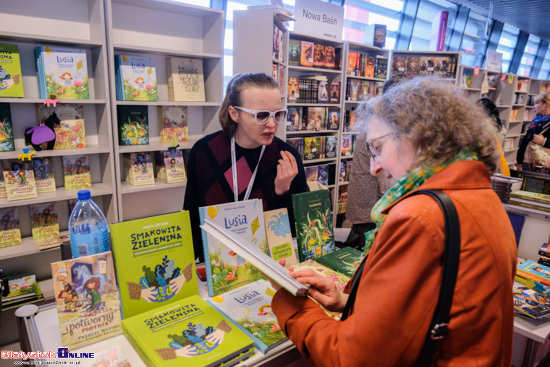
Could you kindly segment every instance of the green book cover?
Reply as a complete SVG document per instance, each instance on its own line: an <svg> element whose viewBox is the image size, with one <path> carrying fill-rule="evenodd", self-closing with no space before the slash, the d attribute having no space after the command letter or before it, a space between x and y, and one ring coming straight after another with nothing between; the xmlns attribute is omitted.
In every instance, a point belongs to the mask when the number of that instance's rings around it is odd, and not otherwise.
<svg viewBox="0 0 550 367"><path fill-rule="evenodd" d="M209 297L212 297L263 278L260 272L236 253L205 231L201 230L202 236ZM259 247L264 253L269 254L266 238L262 201L258 199L249 200L203 207L199 208L201 226L207 218L225 229L234 233Z"/></svg>
<svg viewBox="0 0 550 367"><path fill-rule="evenodd" d="M196 294L187 298L177 301L173 301L160 307L126 319L122 321L123 330L125 335L147 366L218 366L230 361L239 355L250 351L253 341L214 308Z"/></svg>
<svg viewBox="0 0 550 367"><path fill-rule="evenodd" d="M0 103L0 152L7 151L14 151L14 140L12 123L11 119L10 104L8 103Z"/></svg>
<svg viewBox="0 0 550 367"><path fill-rule="evenodd" d="M148 106L129 106L123 105L117 107L117 118L119 137L119 145L123 146L140 145L149 145L149 139Z"/></svg>
<svg viewBox="0 0 550 367"><path fill-rule="evenodd" d="M327 254L316 259L317 262L328 267L333 270L346 275L352 277L357 269L361 263L362 257L362 253L358 250L351 247L346 247Z"/></svg>
<svg viewBox="0 0 550 367"><path fill-rule="evenodd" d="M115 277L115 273L111 251L53 263L51 265L59 324L61 335L62 346L74 349L106 339L121 333L121 322L119 294Z"/></svg>
<svg viewBox="0 0 550 367"><path fill-rule="evenodd" d="M111 224L111 231L112 245L120 288L120 295L124 319L182 299L191 295L198 294L198 287L195 272L195 257L193 251L189 214L186 210L179 212Z"/></svg>
<svg viewBox="0 0 550 367"><path fill-rule="evenodd" d="M23 83L21 71L20 57L17 45L7 44L0 44L0 97L24 97Z"/></svg>
<svg viewBox="0 0 550 367"><path fill-rule="evenodd" d="M332 216L332 209L328 190L317 190L292 195L292 200L295 217L295 222L297 237L299 261L302 262L306 260L313 259L334 251L335 247L333 231Z"/></svg>
<svg viewBox="0 0 550 367"><path fill-rule="evenodd" d="M276 292L272 288L266 280L259 280L250 284L238 288L207 300L211 304L254 340L254 346L264 354L281 343L287 340L278 323L276 318L271 309L271 301Z"/></svg>

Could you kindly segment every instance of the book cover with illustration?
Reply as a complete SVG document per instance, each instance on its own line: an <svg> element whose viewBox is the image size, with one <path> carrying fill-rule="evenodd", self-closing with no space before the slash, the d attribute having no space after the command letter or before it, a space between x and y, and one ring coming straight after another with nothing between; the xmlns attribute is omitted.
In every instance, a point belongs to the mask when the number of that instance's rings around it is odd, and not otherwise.
<svg viewBox="0 0 550 367"><path fill-rule="evenodd" d="M248 358L253 349L253 341L243 332L213 307L197 295L193 295L181 300L174 301L138 315L122 320L122 327L125 336L147 366L155 366L172 367L185 365L194 366L220 366L225 364L232 365L241 360Z"/></svg>
<svg viewBox="0 0 550 367"><path fill-rule="evenodd" d="M329 186L329 166L327 165L320 165L322 166L318 166L318 169L317 182L325 186Z"/></svg>
<svg viewBox="0 0 550 367"><path fill-rule="evenodd" d="M327 129L332 130L338 130L340 125L340 109L337 107L329 107L328 110Z"/></svg>
<svg viewBox="0 0 550 367"><path fill-rule="evenodd" d="M117 272L123 315L125 319L159 307L167 307L167 304L181 300L188 296L198 294L198 288L195 270L195 259L192 242L189 214L186 210L173 213L135 220L116 223L110 225L113 250Z"/></svg>
<svg viewBox="0 0 550 367"><path fill-rule="evenodd" d="M286 259L285 267L291 266L297 263L297 257L294 249L289 217L287 208L281 208L265 212L264 213L264 220L265 224L268 248L271 256L274 260L278 261L282 259Z"/></svg>
<svg viewBox="0 0 550 367"><path fill-rule="evenodd" d="M106 339L121 333L121 320L119 294L116 281L113 260L111 251L57 262L51 264L55 298L61 334L62 346L74 349Z"/></svg>
<svg viewBox="0 0 550 367"><path fill-rule="evenodd" d="M27 161L13 161L7 171L5 168L3 172L6 191L6 196L8 201L35 198L37 197L37 191L35 178L31 163Z"/></svg>
<svg viewBox="0 0 550 367"><path fill-rule="evenodd" d="M92 187L89 158L87 154L81 155L69 155L63 156L64 186L66 190L75 190L88 189Z"/></svg>
<svg viewBox="0 0 550 367"><path fill-rule="evenodd" d="M51 202L49 203L45 203L29 205L30 218L32 231L32 235L33 239L40 248L47 247L54 245L59 245L63 242L60 240L59 221L55 202Z"/></svg>
<svg viewBox="0 0 550 367"><path fill-rule="evenodd" d="M12 246L21 244L22 240L20 228L18 208L16 207L9 207L7 208L0 208L0 248Z"/></svg>
<svg viewBox="0 0 550 367"><path fill-rule="evenodd" d="M320 131L325 123L326 119L326 108L322 107L307 107L307 121L306 130L315 131Z"/></svg>
<svg viewBox="0 0 550 367"><path fill-rule="evenodd" d="M205 92L205 83L203 71L203 60L184 57L168 57L166 60L169 100L173 101L196 102L202 102L206 101Z"/></svg>
<svg viewBox="0 0 550 367"><path fill-rule="evenodd" d="M9 160L0 160L0 198L6 198L7 196L5 183L4 178L4 171L9 170L10 170L10 164Z"/></svg>
<svg viewBox="0 0 550 367"><path fill-rule="evenodd" d="M54 149L78 149L86 147L85 126L84 119L83 104L57 104L56 107L43 105L38 105L38 116L40 125L44 125L47 119L51 117L54 113L61 122L58 124L54 124L54 131L56 135Z"/></svg>
<svg viewBox="0 0 550 367"><path fill-rule="evenodd" d="M299 156L303 159L304 153L304 138L300 137L296 138L287 138L286 142L294 148L298 152Z"/></svg>
<svg viewBox="0 0 550 367"><path fill-rule="evenodd" d="M351 278L359 266L361 262L362 258L362 253L358 250L348 246L348 247L343 248L327 254L323 256L316 258L317 262L328 267L333 270L343 274Z"/></svg>
<svg viewBox="0 0 550 367"><path fill-rule="evenodd" d="M314 47L314 43L309 41L301 41L300 47L301 55L300 62L300 66L307 67L313 67L314 63L313 55Z"/></svg>
<svg viewBox="0 0 550 367"><path fill-rule="evenodd" d="M0 103L0 152L9 151L15 151L14 143L14 139L12 122L11 118L10 103ZM0 60L1 58L1 51L0 53Z"/></svg>
<svg viewBox="0 0 550 367"><path fill-rule="evenodd" d="M286 131L296 131L300 130L301 125L302 113L302 107L296 107L290 106L292 107L288 107L287 121L286 126Z"/></svg>
<svg viewBox="0 0 550 367"><path fill-rule="evenodd" d="M158 101L157 81L155 64L153 58L120 54L115 56L115 70L116 96L117 100L134 101Z"/></svg>
<svg viewBox="0 0 550 367"><path fill-rule="evenodd" d="M254 342L254 347L264 354L288 339L281 330L276 318L271 309L271 301L276 292L266 280L258 280L258 281L248 284L239 288L211 298L206 300L212 305L235 325L249 336Z"/></svg>
<svg viewBox="0 0 550 367"><path fill-rule="evenodd" d="M316 166L307 166L309 167L304 167L306 176L306 182L317 182L318 174L318 167Z"/></svg>
<svg viewBox="0 0 550 367"><path fill-rule="evenodd" d="M287 92L287 98L288 102L297 102L300 98L299 79L295 77L289 77L288 79Z"/></svg>
<svg viewBox="0 0 550 367"><path fill-rule="evenodd" d="M203 243L207 279L208 293L210 297L217 295L263 278L259 271L237 254L204 230L201 230ZM199 208L200 224L204 224L205 217L227 230L236 234L260 248L264 253L269 254L266 238L262 201L258 199L249 200L209 206Z"/></svg>
<svg viewBox="0 0 550 367"><path fill-rule="evenodd" d="M304 140L304 153L303 157L304 161L311 160L319 159L320 155L320 137L316 136L318 137L305 137Z"/></svg>
<svg viewBox="0 0 550 367"><path fill-rule="evenodd" d="M37 283L35 274L19 274L5 277L7 281L8 286L9 290L9 294L2 299L3 306L7 303L11 303L18 300L22 301L27 299L36 297L37 295L38 284Z"/></svg>
<svg viewBox="0 0 550 367"><path fill-rule="evenodd" d="M325 148L324 146L325 152L325 158L334 158L336 157L338 142L338 137L336 136L327 136L325 142Z"/></svg>
<svg viewBox="0 0 550 367"><path fill-rule="evenodd" d="M515 313L533 319L538 319L548 317L550 314L550 298L536 291L524 286L514 286L513 292L514 298L514 307Z"/></svg>
<svg viewBox="0 0 550 367"><path fill-rule="evenodd" d="M123 154L123 164L125 177L125 181L133 185L154 185L155 183L152 152L142 152L138 153L131 153Z"/></svg>
<svg viewBox="0 0 550 367"><path fill-rule="evenodd" d="M352 149L351 151L352 145L352 136L350 135L344 135L343 134L342 139L341 156L351 156L352 154Z"/></svg>
<svg viewBox="0 0 550 367"><path fill-rule="evenodd" d="M37 79L40 99L47 99L53 96L60 99L90 99L87 60L86 50L61 47L43 46L39 46L34 49L37 72Z"/></svg>
<svg viewBox="0 0 550 367"><path fill-rule="evenodd" d="M7 44L0 44L0 97L24 97L23 83L21 70L19 49L17 45Z"/></svg>
<svg viewBox="0 0 550 367"><path fill-rule="evenodd" d="M187 180L182 150L171 149L167 151L155 152L155 163L156 177L159 179L164 180L168 183L173 183L186 182Z"/></svg>
<svg viewBox="0 0 550 367"><path fill-rule="evenodd" d="M37 193L54 192L56 191L56 186L54 173L51 158L47 157L42 158L33 158L32 161L33 168L36 184L37 189Z"/></svg>
<svg viewBox="0 0 550 367"><path fill-rule="evenodd" d="M121 105L123 106L117 106L117 118L119 141L119 145L123 146L140 145L149 145L149 139L148 106Z"/></svg>
<svg viewBox="0 0 550 367"><path fill-rule="evenodd" d="M301 42L298 40L290 39L288 49L289 47L289 54L288 61L289 65L298 66L300 65L301 49Z"/></svg>
<svg viewBox="0 0 550 367"><path fill-rule="evenodd" d="M338 103L340 102L341 82L339 81L331 81L330 86L330 102L333 103Z"/></svg>
<svg viewBox="0 0 550 367"><path fill-rule="evenodd" d="M292 199L295 218L295 222L297 237L299 259L301 262L306 260L313 259L331 252L335 251L335 246L332 221L332 210L329 193L329 190L318 190L291 195Z"/></svg>
<svg viewBox="0 0 550 367"><path fill-rule="evenodd" d="M161 125L160 138L160 143L172 143L187 142L188 138L188 123L187 106L163 106L159 108Z"/></svg>

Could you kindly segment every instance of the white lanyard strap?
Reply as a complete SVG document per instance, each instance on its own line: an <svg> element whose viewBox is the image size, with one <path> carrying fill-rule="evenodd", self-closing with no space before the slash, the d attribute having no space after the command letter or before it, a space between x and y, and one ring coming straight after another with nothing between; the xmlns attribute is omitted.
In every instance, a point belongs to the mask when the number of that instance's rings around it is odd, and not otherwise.
<svg viewBox="0 0 550 367"><path fill-rule="evenodd" d="M232 166L233 186L234 196L235 202L238 202L238 185L237 174L236 157L235 144L235 140L234 135L231 139L231 152ZM257 164L249 183L245 196L243 200L248 200L257 172L260 162L266 147L267 146L263 145L261 151Z"/></svg>

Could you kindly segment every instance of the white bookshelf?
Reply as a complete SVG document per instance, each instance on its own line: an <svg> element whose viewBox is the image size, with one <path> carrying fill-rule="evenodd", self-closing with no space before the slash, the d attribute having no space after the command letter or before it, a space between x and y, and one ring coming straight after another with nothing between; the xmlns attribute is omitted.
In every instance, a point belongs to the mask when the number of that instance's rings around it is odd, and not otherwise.
<svg viewBox="0 0 550 367"><path fill-rule="evenodd" d="M135 152L153 152L166 150L172 145L160 143L159 109L163 106L187 106L189 137L187 142L179 144L179 149L191 149L194 143L206 134L217 131L220 127L217 118L217 111L222 100L223 80L223 42L224 12L219 10L184 4L176 1L130 0L112 0L106 2L107 47L109 51L109 76L111 92L111 113L113 121L113 135L115 163L117 168L116 191L120 221L130 220L182 210L186 184L167 184L163 181L155 179L155 184L147 186L134 186L124 183L123 154ZM115 54L123 54L150 57L154 60L156 70L158 93L158 102L124 101L116 101L116 92L114 58ZM203 60L206 102L175 102L169 100L166 67L166 60L169 56L198 58ZM148 107L149 134L149 144L140 146L118 146L117 107L123 105L140 105Z"/></svg>
<svg viewBox="0 0 550 367"><path fill-rule="evenodd" d="M87 154L90 160L92 183L92 198L101 208L110 223L119 221L116 193L114 158L113 154L106 39L104 16L104 4L102 0L53 0L46 2L38 0L3 2L0 11L0 43L15 44L19 49L25 98L0 98L0 103L9 103L11 112L15 144L15 152L0 152L0 159L17 159L25 147L24 136L25 128L38 125L37 108L44 100L39 98L34 53L35 46L56 46L78 48L86 50L90 92L90 100L62 100L58 103L75 103L83 105L86 140L86 148L66 150L45 150L36 152L36 157L51 157L57 188L55 192L39 194L37 198L13 201L0 198L0 208L14 207L18 208L23 244L0 249L0 268L9 268L15 265L20 272L35 272L36 263L25 261L31 255L38 255L37 261L41 261L40 253L51 262L52 254L54 259L61 259L59 248L41 251L32 239L29 210L29 205L55 202L61 231L67 230L69 212L68 201L77 197L77 191L67 191L64 187L62 157L66 155ZM37 278L41 279L49 275L38 272ZM64 9L61 17L58 9ZM28 146L30 152L34 150L32 146Z"/></svg>

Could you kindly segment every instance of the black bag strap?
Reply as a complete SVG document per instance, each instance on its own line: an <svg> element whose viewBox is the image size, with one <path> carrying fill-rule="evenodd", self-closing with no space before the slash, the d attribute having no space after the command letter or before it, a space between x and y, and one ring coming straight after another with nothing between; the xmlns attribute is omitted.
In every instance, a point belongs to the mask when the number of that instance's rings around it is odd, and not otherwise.
<svg viewBox="0 0 550 367"><path fill-rule="evenodd" d="M429 330L418 361L420 366L430 366L433 358L438 340L443 338L448 331L449 314L455 287L459 264L460 250L460 228L456 209L451 199L443 192L439 190L420 190L410 195L425 194L431 196L439 205L443 212L445 220L445 246L442 260L443 266L443 270L441 287L437 305L430 326ZM359 283L366 261L364 258L354 277L347 302L344 309L341 320L346 320L353 308Z"/></svg>

